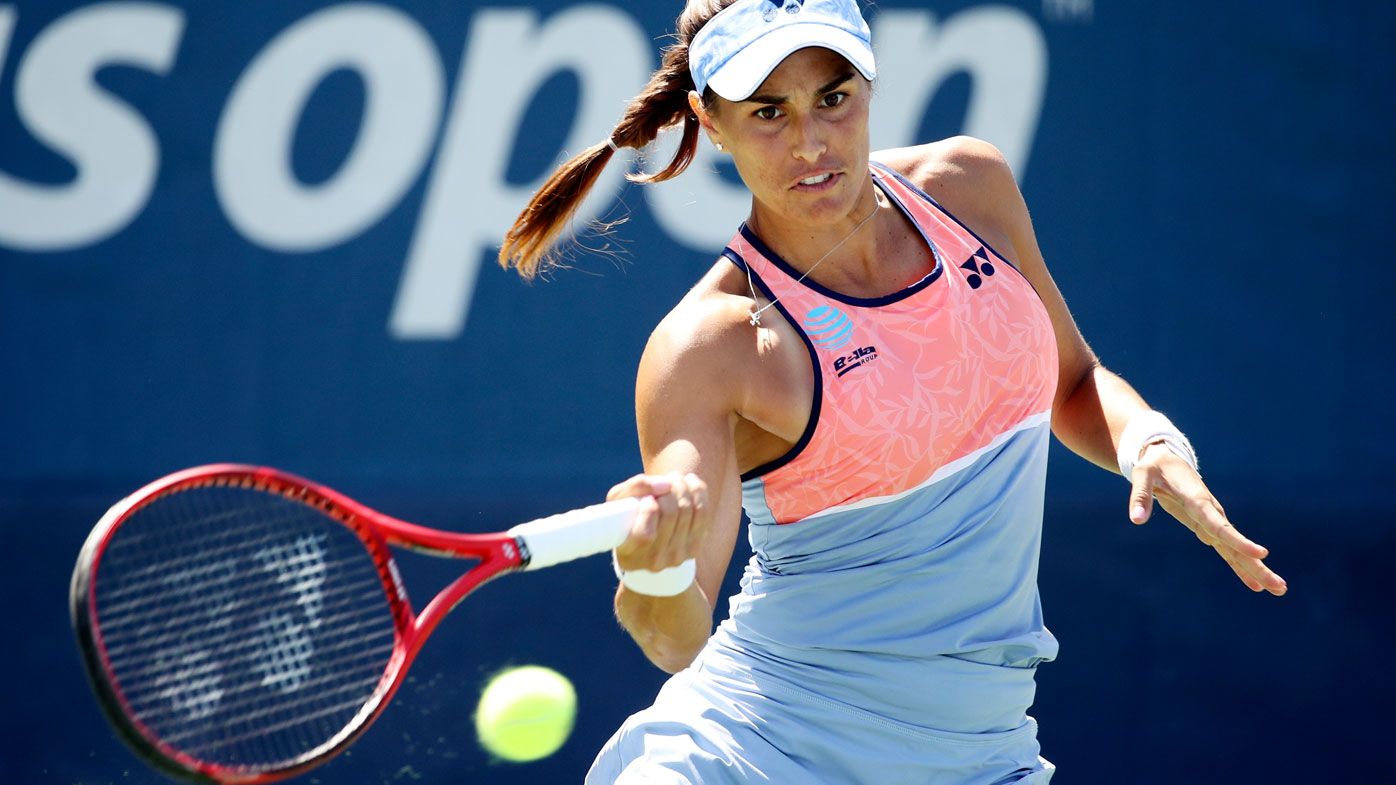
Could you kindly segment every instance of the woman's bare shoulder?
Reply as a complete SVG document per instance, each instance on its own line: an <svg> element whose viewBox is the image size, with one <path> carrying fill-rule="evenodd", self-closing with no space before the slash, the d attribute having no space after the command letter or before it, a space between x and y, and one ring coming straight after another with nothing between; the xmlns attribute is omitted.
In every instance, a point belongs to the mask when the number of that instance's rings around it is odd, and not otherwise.
<svg viewBox="0 0 1396 785"><path fill-rule="evenodd" d="M754 333L749 317L754 308L753 299L740 288L745 286L745 279L733 264L721 257L714 265L658 323L647 342L641 362L641 377L669 386L675 384L699 384L707 388L707 393L721 395L721 388L734 387L728 392L739 397L738 386L757 359Z"/></svg>
<svg viewBox="0 0 1396 785"><path fill-rule="evenodd" d="M721 257L713 266L664 317L656 327L651 340L658 338L673 348L690 352L712 347L722 351L732 349L727 344L735 342L744 342L750 331L749 316L753 309L753 298L743 290L745 280L737 267Z"/></svg>
<svg viewBox="0 0 1396 785"><path fill-rule="evenodd" d="M1012 250L1010 239L1030 230L1030 222L1025 204L1009 165L1000 151L991 143L970 136L957 136L935 142L915 146L878 151L871 158L896 171L977 232L1005 250Z"/></svg>
<svg viewBox="0 0 1396 785"><path fill-rule="evenodd" d="M970 136L956 136L925 144L877 151L872 154L872 159L898 172L911 182L934 196L933 191L956 187L970 187L980 190L1000 188L1013 181L1012 173L1004 156L992 143Z"/></svg>

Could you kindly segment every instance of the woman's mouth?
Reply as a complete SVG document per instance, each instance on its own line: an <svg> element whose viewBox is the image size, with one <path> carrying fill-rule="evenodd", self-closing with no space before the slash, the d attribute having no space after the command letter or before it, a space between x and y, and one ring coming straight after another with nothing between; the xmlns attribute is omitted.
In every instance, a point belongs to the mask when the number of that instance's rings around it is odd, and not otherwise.
<svg viewBox="0 0 1396 785"><path fill-rule="evenodd" d="M837 181L840 176L838 173L828 172L818 174L798 180L793 189L798 191L815 192L826 190L832 187Z"/></svg>

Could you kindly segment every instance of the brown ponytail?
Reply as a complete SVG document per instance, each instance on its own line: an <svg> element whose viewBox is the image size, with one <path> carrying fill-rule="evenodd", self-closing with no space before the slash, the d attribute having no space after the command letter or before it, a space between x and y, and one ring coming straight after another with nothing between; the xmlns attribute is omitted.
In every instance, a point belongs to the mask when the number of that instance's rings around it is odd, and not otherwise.
<svg viewBox="0 0 1396 785"><path fill-rule="evenodd" d="M643 90L632 100L610 137L617 147L641 148L653 141L663 129L683 123L680 145L669 164L657 173L628 175L628 179L640 183L659 183L681 174L695 158L700 125L690 112L687 95L695 86L689 72L688 43L707 21L734 0L689 0L676 25L675 43L664 49L660 66ZM503 268L515 267L524 278L531 278L555 264L554 243L615 153L604 140L562 164L535 195L505 235L498 257Z"/></svg>

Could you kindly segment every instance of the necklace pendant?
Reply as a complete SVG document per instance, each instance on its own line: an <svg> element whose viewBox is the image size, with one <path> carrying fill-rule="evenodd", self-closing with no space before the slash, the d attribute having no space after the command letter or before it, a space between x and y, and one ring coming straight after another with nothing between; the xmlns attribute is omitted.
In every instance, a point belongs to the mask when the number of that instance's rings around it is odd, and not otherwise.
<svg viewBox="0 0 1396 785"><path fill-rule="evenodd" d="M759 327L761 323L759 311L753 311L749 316L749 321L752 326Z"/></svg>

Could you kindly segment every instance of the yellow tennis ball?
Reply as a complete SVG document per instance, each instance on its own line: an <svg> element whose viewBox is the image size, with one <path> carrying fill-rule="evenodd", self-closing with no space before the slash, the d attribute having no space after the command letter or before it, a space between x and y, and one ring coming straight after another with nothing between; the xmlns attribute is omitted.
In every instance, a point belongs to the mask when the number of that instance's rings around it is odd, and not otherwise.
<svg viewBox="0 0 1396 785"><path fill-rule="evenodd" d="M493 678L482 693L475 715L476 730L482 748L498 758L513 762L526 762L538 760L556 752L567 739L574 725L577 701L574 687L566 677L554 670L540 666L525 666L506 669Z"/></svg>

